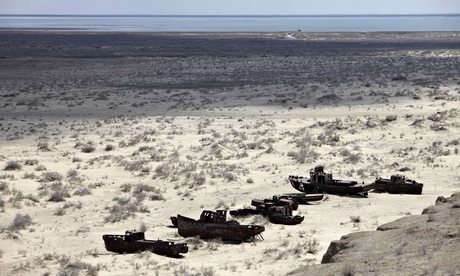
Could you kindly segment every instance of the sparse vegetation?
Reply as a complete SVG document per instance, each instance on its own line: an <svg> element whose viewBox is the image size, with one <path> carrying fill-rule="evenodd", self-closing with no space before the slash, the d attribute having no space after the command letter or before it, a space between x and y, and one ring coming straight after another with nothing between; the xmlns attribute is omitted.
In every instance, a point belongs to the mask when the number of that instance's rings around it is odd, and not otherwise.
<svg viewBox="0 0 460 276"><path fill-rule="evenodd" d="M4 171L10 171L21 170L22 168L22 164L18 161L8 161L4 168Z"/></svg>
<svg viewBox="0 0 460 276"><path fill-rule="evenodd" d="M26 229L29 226L33 224L32 218L27 214L23 215L19 213L17 213L13 221L8 227L7 229L13 232L17 232L17 231Z"/></svg>

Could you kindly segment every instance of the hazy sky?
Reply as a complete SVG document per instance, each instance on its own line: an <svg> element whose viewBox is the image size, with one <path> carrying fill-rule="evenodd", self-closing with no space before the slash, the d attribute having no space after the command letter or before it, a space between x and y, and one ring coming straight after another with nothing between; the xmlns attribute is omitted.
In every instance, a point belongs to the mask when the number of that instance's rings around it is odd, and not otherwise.
<svg viewBox="0 0 460 276"><path fill-rule="evenodd" d="M0 14L140 14L163 15L264 15L334 14L415 14L438 13L460 13L460 0L382 0L378 1L372 0L244 0L0 0Z"/></svg>

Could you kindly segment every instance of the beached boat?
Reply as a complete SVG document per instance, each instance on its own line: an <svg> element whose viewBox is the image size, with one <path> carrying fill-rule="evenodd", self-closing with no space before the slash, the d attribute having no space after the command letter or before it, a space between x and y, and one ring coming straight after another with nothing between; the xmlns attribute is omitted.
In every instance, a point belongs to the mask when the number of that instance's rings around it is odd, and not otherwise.
<svg viewBox="0 0 460 276"><path fill-rule="evenodd" d="M279 213L273 213L267 216L270 222L275 224L294 225L299 224L303 222L304 218L304 216L296 215L286 215Z"/></svg>
<svg viewBox="0 0 460 276"><path fill-rule="evenodd" d="M265 229L265 227L260 225L241 225L236 221L226 221L226 210L219 210L215 211L204 210L198 220L179 215L177 215L177 226L179 235L186 237L193 237L198 236L203 239L208 239L219 238L223 240L244 241L255 238L256 236L261 234Z"/></svg>
<svg viewBox="0 0 460 276"><path fill-rule="evenodd" d="M293 225L301 223L304 219L304 217L299 215L292 215L292 209L289 205L285 205L277 206L272 202L268 202L265 204L261 204L256 206L256 208L243 208L235 210L230 210L230 215L233 217L245 217L251 215L261 215L265 217L272 223L278 224Z"/></svg>
<svg viewBox="0 0 460 276"><path fill-rule="evenodd" d="M279 195L278 194L278 198L283 199L292 199L298 202L298 204L307 204L318 203L326 199L328 197L324 194L316 194L296 193L287 193Z"/></svg>
<svg viewBox="0 0 460 276"><path fill-rule="evenodd" d="M273 196L272 199L254 199L251 201L251 205L256 207L262 205L271 204L275 206L288 206L293 210L297 210L298 208L299 203L295 200L291 198L277 196Z"/></svg>
<svg viewBox="0 0 460 276"><path fill-rule="evenodd" d="M301 192L306 193L324 193L340 195L360 195L367 196L369 190L371 190L374 184L361 184L356 181L342 180L333 179L332 173L325 173L322 166L316 166L314 170L310 171L310 178L306 178L302 176L298 176L290 175L289 180L293 188Z"/></svg>
<svg viewBox="0 0 460 276"><path fill-rule="evenodd" d="M373 189L378 191L399 194L422 194L423 184L406 178L404 175L397 174L391 176L390 179L386 179L380 178L376 179L373 184Z"/></svg>
<svg viewBox="0 0 460 276"><path fill-rule="evenodd" d="M133 253L145 251L150 251L161 255L176 256L180 255L182 253L188 253L188 247L186 243L176 243L172 241L158 240L146 240L144 232L145 231L127 230L124 235L108 234L103 235L103 239L105 244L106 250L118 253Z"/></svg>

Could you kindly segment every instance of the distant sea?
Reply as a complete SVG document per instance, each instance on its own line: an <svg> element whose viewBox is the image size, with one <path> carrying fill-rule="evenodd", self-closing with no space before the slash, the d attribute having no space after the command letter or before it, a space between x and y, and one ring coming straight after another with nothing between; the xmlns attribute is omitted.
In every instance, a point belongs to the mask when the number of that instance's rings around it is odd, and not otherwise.
<svg viewBox="0 0 460 276"><path fill-rule="evenodd" d="M36 29L41 30L60 29L78 31L98 31L102 32L109 31L138 32L259 32L282 31L290 32L294 31L321 32L352 32L375 31L460 31L460 14L449 14L445 15L351 15L309 16L155 16L121 15L113 16L47 15L0 15L0 28Z"/></svg>

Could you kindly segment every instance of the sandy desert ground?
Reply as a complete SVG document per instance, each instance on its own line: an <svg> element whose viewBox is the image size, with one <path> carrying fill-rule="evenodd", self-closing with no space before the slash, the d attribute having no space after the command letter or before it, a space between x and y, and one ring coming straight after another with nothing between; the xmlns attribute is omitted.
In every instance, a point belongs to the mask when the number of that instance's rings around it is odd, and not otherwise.
<svg viewBox="0 0 460 276"><path fill-rule="evenodd" d="M380 225L405 217L419 214L439 197L460 191L460 74L460 33L269 33L83 33L59 31L24 31L2 30L0 38L0 275L152 275L284 275L302 266L319 264L330 243L349 233L374 230ZM182 238L171 225L169 216L180 214L197 218L203 209L235 209L250 205L251 200L295 191L286 180L289 174L307 175L310 169L320 164L339 178L369 182L399 172L424 184L423 195L394 195L372 192L366 197L330 196L320 204L302 205L296 213L305 216L304 223L292 226L270 224L262 217L249 217L239 222L265 225L264 239L238 244ZM102 234L119 234L133 228L146 230L146 238L188 241L190 251L181 258L171 258L150 253L118 254L105 251ZM429 274L436 264L423 264L418 270L401 271L401 275Z"/></svg>

